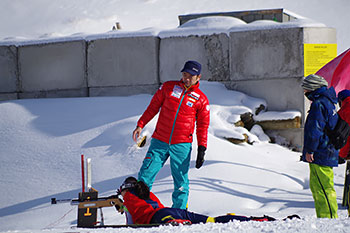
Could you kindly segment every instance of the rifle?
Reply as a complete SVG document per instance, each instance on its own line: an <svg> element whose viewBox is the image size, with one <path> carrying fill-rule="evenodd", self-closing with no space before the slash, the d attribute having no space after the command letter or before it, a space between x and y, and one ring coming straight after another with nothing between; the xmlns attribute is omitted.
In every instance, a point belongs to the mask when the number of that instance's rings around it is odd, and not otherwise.
<svg viewBox="0 0 350 233"><path fill-rule="evenodd" d="M94 191L90 192L79 192L79 199L61 199L57 200L56 198L51 198L51 204L55 204L68 202L72 205L78 205L78 222L77 227L90 227L94 226L98 223L97 218L97 209L101 210L100 211L101 217L100 225L104 227L104 221L102 209L104 207L115 207L117 212L124 214L124 208L123 201L119 197L119 195L113 195L106 197L98 197L98 191Z"/></svg>
<svg viewBox="0 0 350 233"><path fill-rule="evenodd" d="M78 208L82 209L87 208L95 208L110 207L114 206L118 212L122 213L124 212L123 207L123 201L117 196L119 195L110 195L112 196L104 197L100 197L96 199L85 199L87 200L81 199L61 199L51 198L51 204L56 204L60 203L69 202L73 205L78 205Z"/></svg>
<svg viewBox="0 0 350 233"><path fill-rule="evenodd" d="M100 211L101 217L100 226L104 226L104 221L102 209L104 207L112 207L114 206L119 213L123 214L125 209L123 202L119 197L120 193L106 197L98 197L98 191L92 187L91 182L91 159L87 158L87 175L86 173L87 181L87 188L88 192L85 192L85 174L84 155L81 155L82 184L82 192L79 192L79 196L78 199L64 199L58 200L55 198L51 198L51 204L55 204L60 203L69 202L73 205L78 205L78 227L92 227L96 226L97 222L97 209L101 210Z"/></svg>

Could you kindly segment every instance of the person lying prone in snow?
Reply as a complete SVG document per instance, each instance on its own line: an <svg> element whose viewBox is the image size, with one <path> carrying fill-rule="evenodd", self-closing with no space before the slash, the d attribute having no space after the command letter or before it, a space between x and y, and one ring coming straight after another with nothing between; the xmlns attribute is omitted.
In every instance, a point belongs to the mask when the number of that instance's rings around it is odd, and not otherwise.
<svg viewBox="0 0 350 233"><path fill-rule="evenodd" d="M156 196L152 193L144 182L140 181L133 177L127 177L123 183L117 191L117 193L122 195L126 209L127 218L127 224L159 224L172 223L191 224L212 222L221 223L226 223L233 220L244 221L274 221L277 219L265 215L262 217L249 217L230 214L216 217L212 217L192 212L182 209L165 207ZM286 217L288 218L300 218L296 215Z"/></svg>

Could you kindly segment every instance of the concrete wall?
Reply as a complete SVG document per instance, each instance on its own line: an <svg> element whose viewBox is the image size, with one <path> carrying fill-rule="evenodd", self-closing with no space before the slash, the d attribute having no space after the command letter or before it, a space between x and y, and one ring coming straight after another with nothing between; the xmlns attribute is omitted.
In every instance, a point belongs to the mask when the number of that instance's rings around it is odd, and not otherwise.
<svg viewBox="0 0 350 233"><path fill-rule="evenodd" d="M304 51L303 46L308 43L313 44L332 44L336 43L336 33L335 29L329 28L282 28L284 29L264 30L233 32L230 33L230 81L225 83L228 88L246 93L251 96L265 99L268 104L268 110L272 111L297 110L302 113L302 125L304 125L305 118L309 107L309 102L305 99L303 91L300 86L304 75ZM278 130L272 132L289 139L300 151L303 141L303 128L292 130Z"/></svg>
<svg viewBox="0 0 350 233"><path fill-rule="evenodd" d="M297 78L281 79L251 80L232 82L224 82L226 87L229 89L240 91L254 97L261 98L266 100L268 104L268 111L284 111L288 109L291 110L297 110L302 111L304 102L303 91L300 87L301 77Z"/></svg>
<svg viewBox="0 0 350 233"><path fill-rule="evenodd" d="M230 33L230 81L225 85L230 89L238 90L254 97L266 99L268 105L268 110L272 111L297 110L304 113L304 102L303 91L300 87L300 83L304 73L303 60L303 28L286 28L282 30L264 30L233 32ZM297 129L290 133L286 134L284 130L276 130L267 132L270 136L276 134L286 138L291 141L300 150L303 138L303 133L302 129Z"/></svg>
<svg viewBox="0 0 350 233"><path fill-rule="evenodd" d="M331 44L336 43L336 33L335 29L323 27L313 28L286 28L262 29L225 32L210 35L194 36L175 35L166 37L146 36L123 37L119 34L117 38L100 38L87 41L83 40L31 44L16 46L0 46L0 100L23 98L102 96L120 96L147 93L153 94L162 82L181 78L180 70L186 60L198 60L202 65L202 80L223 82L229 89L237 90L254 97L266 99L269 111L299 110L304 120L309 104L305 99L300 85L304 72L304 44ZM302 142L302 128L291 131L279 131L280 135L286 137L300 149Z"/></svg>
<svg viewBox="0 0 350 233"><path fill-rule="evenodd" d="M254 31L232 32L230 34L230 58L231 80L237 81L250 79L255 80L270 78L285 78L303 76L303 28L287 28L282 30L262 30Z"/></svg>
<svg viewBox="0 0 350 233"><path fill-rule="evenodd" d="M329 28L285 28L285 29L233 32L230 35L230 82L227 82L227 86L233 89L238 90L258 98L264 98L268 103L269 110L274 110L297 109L303 112L304 102L304 98L298 98L304 94L300 87L301 81L304 74L304 54L303 45L307 43L314 44L322 43L327 44L331 44L336 43L336 33L335 29Z"/></svg>
<svg viewBox="0 0 350 233"><path fill-rule="evenodd" d="M322 27L313 28L309 27L311 28L303 28L303 43L308 44L335 44L337 43L336 34L336 29L332 28Z"/></svg>
<svg viewBox="0 0 350 233"><path fill-rule="evenodd" d="M280 111L287 109L293 109L302 110L304 105L303 92L300 87L300 81L304 74L303 59L303 28L288 28L281 30L262 30L254 31L230 32L230 81L227 86L231 88L248 94L252 96L265 99L268 103L269 110Z"/></svg>
<svg viewBox="0 0 350 233"><path fill-rule="evenodd" d="M95 40L88 43L88 52L87 61L88 67L87 71L88 77L88 82L90 90L90 96L113 95L127 95L139 93L153 93L159 86L159 72L158 68L159 44L159 38L155 37L131 37L127 38L116 38Z"/></svg>
<svg viewBox="0 0 350 233"><path fill-rule="evenodd" d="M19 98L27 98L71 96L87 96L86 65L86 45L85 41L73 41L69 42L64 42L44 44L21 46L18 48L19 80Z"/></svg>
<svg viewBox="0 0 350 233"><path fill-rule="evenodd" d="M269 110L279 110L292 109L303 110L304 102L303 98L295 97L300 95L299 86L303 73L303 43L336 43L336 32L332 28L320 28L280 28L264 30L235 31L209 35L195 36L176 36L161 38L154 36L143 36L94 39L90 41L83 40L33 44L17 46L0 46L0 98L23 98L89 96L124 95L143 93L153 93L162 82L181 78L180 71L185 61L191 59L200 61L203 67L202 76L203 80L224 82L229 88L244 92L255 97L267 99Z"/></svg>
<svg viewBox="0 0 350 233"><path fill-rule="evenodd" d="M16 99L18 98L17 93L18 78L17 59L17 48L14 46L0 46L0 102L1 100L12 99Z"/></svg>
<svg viewBox="0 0 350 233"><path fill-rule="evenodd" d="M180 72L186 60L196 60L202 64L202 80L221 81L229 80L230 77L229 72L229 38L227 34L223 33L220 34L202 36L192 36L186 37L178 36L167 38L162 38L160 42L160 52L159 56L160 64L160 81L163 82L181 78L181 74Z"/></svg>

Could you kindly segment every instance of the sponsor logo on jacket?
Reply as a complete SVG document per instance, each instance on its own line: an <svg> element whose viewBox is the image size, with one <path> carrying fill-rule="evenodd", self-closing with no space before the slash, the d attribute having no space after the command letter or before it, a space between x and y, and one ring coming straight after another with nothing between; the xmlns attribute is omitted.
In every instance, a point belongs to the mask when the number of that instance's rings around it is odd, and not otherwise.
<svg viewBox="0 0 350 233"><path fill-rule="evenodd" d="M175 85L171 94L171 96L178 98L180 98L183 91L183 88L177 85Z"/></svg>
<svg viewBox="0 0 350 233"><path fill-rule="evenodd" d="M186 106L193 107L193 102L189 101L185 104L188 105Z"/></svg>
<svg viewBox="0 0 350 233"><path fill-rule="evenodd" d="M200 96L198 93L192 91L188 96L193 98L197 100L199 100Z"/></svg>

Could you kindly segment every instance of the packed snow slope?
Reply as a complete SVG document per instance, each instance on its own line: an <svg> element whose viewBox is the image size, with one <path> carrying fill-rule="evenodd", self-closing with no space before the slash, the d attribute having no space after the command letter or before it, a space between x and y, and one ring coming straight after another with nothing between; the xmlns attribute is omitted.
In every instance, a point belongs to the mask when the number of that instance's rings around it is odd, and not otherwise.
<svg viewBox="0 0 350 233"><path fill-rule="evenodd" d="M13 100L0 102L0 189L2 193L0 200L0 232L171 232L350 232L350 222L345 209L341 206L345 165L335 168L335 186L339 208L339 219L316 219L312 196L309 188L308 165L299 161L300 154L278 145L267 142L267 137L258 126L249 132L242 128L232 126L232 121L244 111L252 111L266 101L250 97L240 92L226 90L222 84L202 81L201 86L211 102L211 121L206 161L201 169L194 168L197 146L195 138L194 142L189 175L190 183L189 210L212 216L233 213L250 216L258 216L266 214L280 219L288 215L297 214L301 216L301 220L266 222L233 222L226 224L203 224L188 226L173 227L169 226L149 229L75 229L77 222L77 206L72 206L68 203L51 205L49 200L53 197L58 199L77 198L81 188L80 156L83 154L92 160L92 186L99 191L99 196L112 195L127 176L136 176L149 145L149 140L143 148L137 147L133 141L131 135L138 119L149 103L152 95L138 95L126 97L111 97ZM171 196L173 185L169 164L167 162L158 175L152 190L166 206L171 206ZM125 217L117 213L114 208L104 208L105 224L124 224ZM248 133L251 143L233 144L224 139L225 133ZM150 138L156 122L154 118L142 132Z"/></svg>

